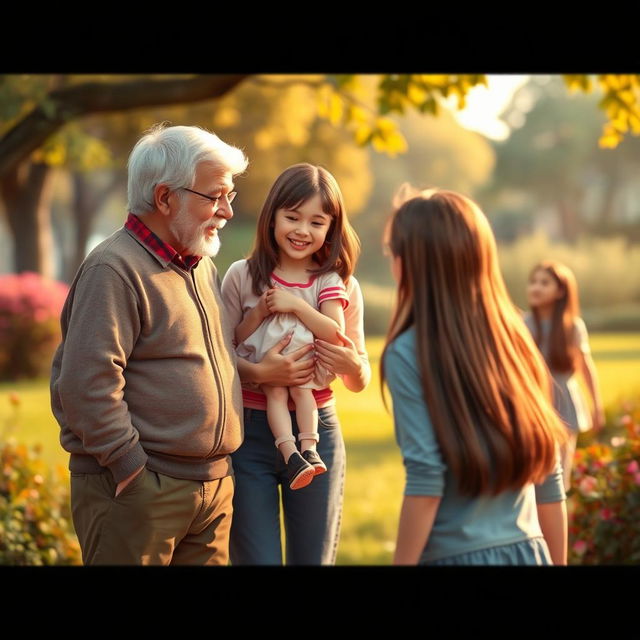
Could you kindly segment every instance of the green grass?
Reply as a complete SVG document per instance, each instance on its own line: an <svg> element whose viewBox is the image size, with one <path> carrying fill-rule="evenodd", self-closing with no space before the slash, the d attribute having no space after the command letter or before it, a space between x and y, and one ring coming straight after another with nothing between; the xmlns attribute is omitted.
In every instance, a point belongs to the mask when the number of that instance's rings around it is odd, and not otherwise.
<svg viewBox="0 0 640 640"><path fill-rule="evenodd" d="M347 473L342 531L337 560L338 564L389 564L392 557L404 482L404 468L394 439L392 417L385 411L379 392L379 357L383 343L383 338L372 338L367 341L374 377L368 389L359 394L349 393L339 382L334 385L347 451ZM49 464L67 465L67 455L60 446L58 440L59 428L50 411L48 380L0 384L0 430L13 426L12 435L26 444L42 443L42 455ZM622 398L640 395L640 334L603 333L591 335L591 345L598 373L605 407L614 404ZM20 405L16 409L9 401L9 394L13 391L19 395Z"/></svg>

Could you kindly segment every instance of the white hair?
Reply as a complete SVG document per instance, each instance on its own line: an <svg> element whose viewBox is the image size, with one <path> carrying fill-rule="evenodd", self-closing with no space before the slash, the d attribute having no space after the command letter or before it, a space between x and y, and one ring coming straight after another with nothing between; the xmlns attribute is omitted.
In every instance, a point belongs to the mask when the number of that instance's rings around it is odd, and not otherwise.
<svg viewBox="0 0 640 640"><path fill-rule="evenodd" d="M154 210L154 190L157 184L165 184L172 189L183 187L189 188L194 185L196 169L200 162L209 161L219 166L222 171L230 171L233 176L243 173L248 165L248 160L242 150L224 142L216 135L196 126L168 126L164 123L153 126L135 145L128 159L128 211L135 214L142 214Z"/></svg>

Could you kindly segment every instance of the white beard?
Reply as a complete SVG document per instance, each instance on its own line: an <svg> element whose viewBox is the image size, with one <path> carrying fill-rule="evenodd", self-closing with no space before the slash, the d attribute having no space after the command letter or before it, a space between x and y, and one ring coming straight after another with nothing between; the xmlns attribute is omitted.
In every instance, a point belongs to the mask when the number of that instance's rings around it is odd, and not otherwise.
<svg viewBox="0 0 640 640"><path fill-rule="evenodd" d="M207 229L212 228L216 228L220 229L224 226L225 220L217 221L209 220L194 228L192 219L187 207L183 205L178 211L175 216L169 223L169 229L178 241L186 250L191 255L195 255L205 257L215 257L219 251L221 244L217 232L209 238L206 234Z"/></svg>

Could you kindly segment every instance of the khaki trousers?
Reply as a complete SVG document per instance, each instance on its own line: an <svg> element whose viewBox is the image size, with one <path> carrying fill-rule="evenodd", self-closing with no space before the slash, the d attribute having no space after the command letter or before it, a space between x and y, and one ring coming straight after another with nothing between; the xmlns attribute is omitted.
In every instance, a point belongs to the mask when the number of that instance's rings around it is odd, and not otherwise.
<svg viewBox="0 0 640 640"><path fill-rule="evenodd" d="M116 484L110 472L95 474L71 473L71 501L73 520L82 551L83 563L87 565L227 565L234 485L234 476L204 482L172 478L145 468L123 491L119 496L115 497Z"/></svg>

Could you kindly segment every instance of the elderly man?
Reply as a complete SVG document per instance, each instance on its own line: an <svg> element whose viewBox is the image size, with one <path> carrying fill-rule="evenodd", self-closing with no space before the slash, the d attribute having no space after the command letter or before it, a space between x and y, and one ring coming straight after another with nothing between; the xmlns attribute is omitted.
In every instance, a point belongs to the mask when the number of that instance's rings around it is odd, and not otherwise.
<svg viewBox="0 0 640 640"><path fill-rule="evenodd" d="M248 161L241 151L198 127L156 127L138 141L128 162L128 217L124 226L90 252L77 273L61 316L63 338L53 360L51 383L52 409L61 427L61 444L70 454L72 512L85 564L227 564L234 481L230 455L242 442L241 394L232 348L232 331L222 317L218 275L211 259L219 249L218 232L233 215L231 203L235 195L233 177L245 171Z"/></svg>

